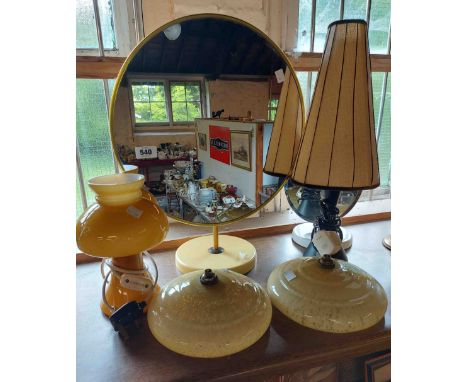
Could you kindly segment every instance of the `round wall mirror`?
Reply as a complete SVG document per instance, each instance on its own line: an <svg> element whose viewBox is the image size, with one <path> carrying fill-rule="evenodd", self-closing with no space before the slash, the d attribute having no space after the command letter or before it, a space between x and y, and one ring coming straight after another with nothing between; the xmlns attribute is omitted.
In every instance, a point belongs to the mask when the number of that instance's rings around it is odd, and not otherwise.
<svg viewBox="0 0 468 382"><path fill-rule="evenodd" d="M177 19L148 35L132 52L124 64L116 81L112 99L110 123L113 148L121 166L136 166L145 177L145 185L169 217L189 224L215 226L231 223L256 213L278 193L284 183L284 177L273 176L263 171L276 118L293 115L303 129L302 96L297 78L284 53L262 32L240 20L223 15L202 14ZM283 102L282 111L279 107L281 97L285 98L292 88L297 100L293 114L283 110L292 105Z"/></svg>

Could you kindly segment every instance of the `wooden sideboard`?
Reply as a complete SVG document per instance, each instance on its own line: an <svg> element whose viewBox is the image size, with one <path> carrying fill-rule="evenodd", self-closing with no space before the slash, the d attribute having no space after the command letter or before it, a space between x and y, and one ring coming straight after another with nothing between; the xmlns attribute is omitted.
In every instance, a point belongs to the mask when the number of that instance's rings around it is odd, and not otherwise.
<svg viewBox="0 0 468 382"><path fill-rule="evenodd" d="M249 348L232 356L215 359L196 359L176 354L162 346L154 339L145 323L137 335L127 343L122 342L100 310L99 305L102 281L98 263L77 264L77 338L76 359L78 381L194 381L202 380L231 381L290 381L294 380L347 381L364 380L363 362L372 355L390 351L391 342L390 301L390 252L381 244L384 237L390 233L390 220L346 226L353 235L353 246L348 252L349 261L357 265L375 277L383 285L389 299L389 305L384 319L373 327L364 331L348 334L328 334L305 328L291 321L275 309L270 328L259 341ZM302 256L303 249L292 242L290 233L248 239L258 250L257 266L247 275L265 286L269 275L275 266L285 261ZM174 250L154 253L159 270L159 281L161 285L178 276L174 261ZM296 372L325 369L332 367L335 371L331 377L322 379L279 378Z"/></svg>

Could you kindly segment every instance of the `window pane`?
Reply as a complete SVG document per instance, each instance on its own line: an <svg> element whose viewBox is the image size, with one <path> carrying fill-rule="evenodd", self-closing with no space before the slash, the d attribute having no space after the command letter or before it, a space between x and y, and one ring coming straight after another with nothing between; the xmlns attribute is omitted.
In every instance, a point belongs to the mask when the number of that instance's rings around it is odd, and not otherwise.
<svg viewBox="0 0 468 382"><path fill-rule="evenodd" d="M132 88L135 116L135 122L139 123L164 122L168 122L168 117L166 107L164 84L161 82L153 82L155 83L137 84L132 84Z"/></svg>
<svg viewBox="0 0 468 382"><path fill-rule="evenodd" d="M85 79L76 79L77 102L76 109L76 128L78 151L79 151L88 204L92 204L94 200L94 194L86 184L89 179L96 176L110 174L115 172L113 157L109 133L107 110L103 84L103 80Z"/></svg>
<svg viewBox="0 0 468 382"><path fill-rule="evenodd" d="M92 0L76 0L76 49L83 48L94 48L94 49L98 48L98 44L96 27L93 7Z"/></svg>
<svg viewBox="0 0 468 382"><path fill-rule="evenodd" d="M379 111L382 92L383 81L384 77L384 73L382 72L373 72L372 75L373 100L374 112L374 117L376 125L376 129L377 127L377 123L379 116Z"/></svg>
<svg viewBox="0 0 468 382"><path fill-rule="evenodd" d="M98 49L98 43L95 17L92 0L76 0L76 49ZM112 0L98 0L98 4L99 10L104 49L113 50L117 49L116 35L114 30L113 5Z"/></svg>
<svg viewBox="0 0 468 382"><path fill-rule="evenodd" d="M187 112L187 107L185 102L173 102L172 104L172 108L173 120L181 122L182 121L188 121Z"/></svg>
<svg viewBox="0 0 468 382"><path fill-rule="evenodd" d="M80 186L78 177L78 173L76 171L76 218L78 218L83 212L82 195L81 197Z"/></svg>
<svg viewBox="0 0 468 382"><path fill-rule="evenodd" d="M371 9L369 27L369 44L371 53L382 54L387 53L387 49L388 35L390 23L390 0L381 0L371 2Z"/></svg>
<svg viewBox="0 0 468 382"><path fill-rule="evenodd" d="M305 108L305 112L306 116L308 115L308 111L311 103L318 72L296 72L297 74L300 85L304 100ZM309 73L311 73L311 79L310 94L308 94L308 88L309 90L308 83Z"/></svg>
<svg viewBox="0 0 468 382"><path fill-rule="evenodd" d="M187 83L186 89L186 93L187 101L200 101L200 88L199 84Z"/></svg>
<svg viewBox="0 0 468 382"><path fill-rule="evenodd" d="M152 121L151 114L151 110L150 103L138 102L134 102L135 117L135 121L138 123L145 122L150 122Z"/></svg>
<svg viewBox="0 0 468 382"><path fill-rule="evenodd" d="M104 49L115 50L117 49L116 34L114 29L113 4L113 0L98 0L98 3L100 18Z"/></svg>
<svg viewBox="0 0 468 382"><path fill-rule="evenodd" d="M171 83L171 97L173 102L176 101L181 101L185 102L186 100L185 89L185 85L182 83Z"/></svg>
<svg viewBox="0 0 468 382"><path fill-rule="evenodd" d="M388 73L386 94L385 97L385 101L378 145L378 149L379 165L381 186L389 186L390 170L391 146L391 73Z"/></svg>
<svg viewBox="0 0 468 382"><path fill-rule="evenodd" d="M151 112L150 121L157 122L164 122L168 121L166 106L165 102L152 102L150 105Z"/></svg>
<svg viewBox="0 0 468 382"><path fill-rule="evenodd" d="M152 101L165 102L165 94L163 82L159 84L155 84L148 87L151 102Z"/></svg>
<svg viewBox="0 0 468 382"><path fill-rule="evenodd" d="M298 25L297 50L301 52L310 52L311 32L311 27L312 5L312 0L300 0L299 2Z"/></svg>
<svg viewBox="0 0 468 382"><path fill-rule="evenodd" d="M317 0L316 21L316 29L314 41L314 52L323 52L327 34L328 26L330 23L339 19L340 0Z"/></svg>
<svg viewBox="0 0 468 382"><path fill-rule="evenodd" d="M199 102L188 102L187 105L188 119L189 121L193 121L196 118L200 118L201 116L201 106Z"/></svg>
<svg viewBox="0 0 468 382"><path fill-rule="evenodd" d="M344 11L344 19L361 19L366 20L366 10L367 0L346 0L344 4L345 4ZM375 1L378 2L379 0ZM371 5L372 7L372 2Z"/></svg>
<svg viewBox="0 0 468 382"><path fill-rule="evenodd" d="M107 80L109 89L109 94L112 94L113 92L114 87L115 83L115 79L109 79Z"/></svg>
<svg viewBox="0 0 468 382"><path fill-rule="evenodd" d="M268 120L270 121L274 121L276 116L277 109L269 109L268 113L269 115Z"/></svg>
<svg viewBox="0 0 468 382"><path fill-rule="evenodd" d="M133 100L135 101L142 102L149 102L149 89L148 85L132 85Z"/></svg>

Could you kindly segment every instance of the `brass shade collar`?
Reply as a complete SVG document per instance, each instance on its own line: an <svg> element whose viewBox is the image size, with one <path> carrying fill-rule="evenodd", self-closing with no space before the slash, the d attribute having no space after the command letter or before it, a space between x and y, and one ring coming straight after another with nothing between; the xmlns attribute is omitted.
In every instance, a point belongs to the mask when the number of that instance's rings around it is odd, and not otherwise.
<svg viewBox="0 0 468 382"><path fill-rule="evenodd" d="M200 276L200 280L201 284L206 285L214 285L218 283L218 278L216 274L210 269L205 269L204 273Z"/></svg>
<svg viewBox="0 0 468 382"><path fill-rule="evenodd" d="M321 267L325 269L331 269L335 268L335 260L329 255L323 255L318 261Z"/></svg>

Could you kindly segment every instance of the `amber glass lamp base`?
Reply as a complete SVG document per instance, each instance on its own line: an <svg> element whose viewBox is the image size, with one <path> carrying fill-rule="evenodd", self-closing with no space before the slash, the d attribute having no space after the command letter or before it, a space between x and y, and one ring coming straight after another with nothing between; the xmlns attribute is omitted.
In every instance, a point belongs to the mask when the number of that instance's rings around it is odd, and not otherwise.
<svg viewBox="0 0 468 382"><path fill-rule="evenodd" d="M148 296L148 292L144 292L130 289L122 285L120 277L121 273L114 273L114 271L110 277L110 281L106 289L105 295L108 304L112 306L116 310L120 308L123 305L131 301L135 301L140 302L145 300L148 304L158 294L160 289L159 285L156 285L151 292L152 296ZM131 271L142 271L141 276L147 277L153 280L153 278L148 270L145 270L145 266L143 260L143 256L140 254L131 256L112 259L112 264L117 267ZM105 302L101 301L100 306L103 313L109 317L113 312ZM147 309L146 307L144 311L146 313Z"/></svg>

